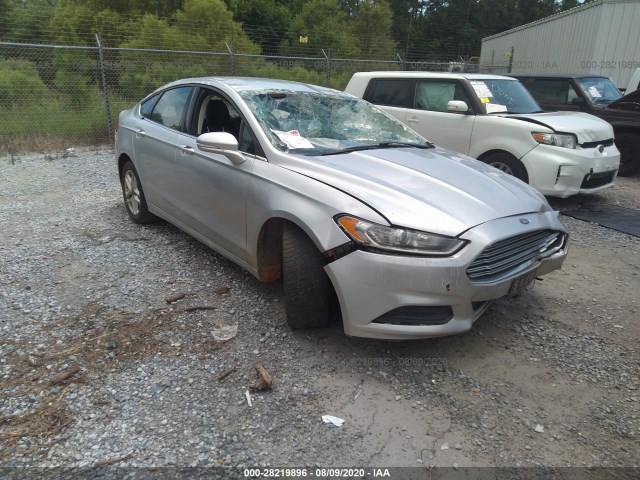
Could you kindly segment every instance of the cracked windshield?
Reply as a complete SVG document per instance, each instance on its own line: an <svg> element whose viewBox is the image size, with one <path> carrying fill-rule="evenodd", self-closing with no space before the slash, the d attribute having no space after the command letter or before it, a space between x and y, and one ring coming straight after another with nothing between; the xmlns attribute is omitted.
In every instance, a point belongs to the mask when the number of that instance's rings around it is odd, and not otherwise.
<svg viewBox="0 0 640 480"><path fill-rule="evenodd" d="M270 91L244 93L243 97L251 109L274 146L280 150L307 155L323 155L374 148L389 148L405 146L428 147L426 140L377 108L361 100L345 95L310 92Z"/></svg>

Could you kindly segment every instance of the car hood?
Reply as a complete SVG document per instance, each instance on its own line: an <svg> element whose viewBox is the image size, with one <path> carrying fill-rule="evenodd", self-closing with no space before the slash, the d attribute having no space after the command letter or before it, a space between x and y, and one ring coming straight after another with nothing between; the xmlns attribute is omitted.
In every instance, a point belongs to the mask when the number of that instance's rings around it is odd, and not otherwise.
<svg viewBox="0 0 640 480"><path fill-rule="evenodd" d="M457 236L472 227L495 219L519 214L551 210L543 195L517 179L474 159L442 149L393 148L389 149L370 150L316 157L294 156L283 162L282 166L332 186L353 196L367 204L387 219L389 224L446 235Z"/></svg>
<svg viewBox="0 0 640 480"><path fill-rule="evenodd" d="M635 90L610 103L606 108L624 110L638 112L640 111L640 90Z"/></svg>
<svg viewBox="0 0 640 480"><path fill-rule="evenodd" d="M579 144L590 142L606 140L613 138L613 129L609 123L593 115L581 112L574 112L563 111L557 112L530 114L517 114L509 115L509 118L513 118L538 124L549 128L560 133L572 133L576 135Z"/></svg>

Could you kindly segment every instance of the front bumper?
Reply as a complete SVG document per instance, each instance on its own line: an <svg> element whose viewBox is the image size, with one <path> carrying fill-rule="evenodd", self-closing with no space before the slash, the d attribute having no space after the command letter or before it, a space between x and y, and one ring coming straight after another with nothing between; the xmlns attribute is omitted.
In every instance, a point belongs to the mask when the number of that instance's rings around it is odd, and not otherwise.
<svg viewBox="0 0 640 480"><path fill-rule="evenodd" d="M614 183L619 166L620 154L615 145L604 147L601 152L599 148L581 148L571 149L545 145L538 145L526 154L521 160L529 173L529 183L544 195L564 198L578 193L589 194L611 187Z"/></svg>
<svg viewBox="0 0 640 480"><path fill-rule="evenodd" d="M566 243L561 250L546 258L533 261L522 266L518 271L496 281L485 283L473 283L466 274L468 267L487 246L522 233L548 229L567 232L559 221L557 211L499 219L470 229L461 236L470 243L454 256L445 258L431 258L388 255L357 250L327 265L326 270L335 288L341 307L345 333L352 336L391 339L415 339L451 335L470 330L475 320L479 318L493 300L507 295L515 279L533 272L538 276L560 268L566 256L567 250ZM390 322L380 323L380 318L386 318L395 311L410 309L414 312L431 308L449 309L452 315L445 323L428 325L400 324Z"/></svg>

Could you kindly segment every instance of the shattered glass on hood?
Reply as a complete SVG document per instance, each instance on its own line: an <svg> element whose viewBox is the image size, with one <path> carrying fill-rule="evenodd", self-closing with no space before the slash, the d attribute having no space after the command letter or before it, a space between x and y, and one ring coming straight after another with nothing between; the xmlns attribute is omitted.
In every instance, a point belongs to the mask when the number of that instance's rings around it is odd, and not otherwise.
<svg viewBox="0 0 640 480"><path fill-rule="evenodd" d="M376 146L389 143L417 146L425 146L426 140L378 108L364 101L351 96L334 93L304 92L285 90L264 91L244 91L241 95L251 110L274 146L280 150L309 155L325 154L356 147Z"/></svg>

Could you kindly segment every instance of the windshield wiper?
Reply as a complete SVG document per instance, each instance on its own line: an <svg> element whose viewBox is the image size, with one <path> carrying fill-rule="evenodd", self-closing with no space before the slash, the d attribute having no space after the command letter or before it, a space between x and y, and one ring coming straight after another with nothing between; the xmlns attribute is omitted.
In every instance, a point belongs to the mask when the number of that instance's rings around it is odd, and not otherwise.
<svg viewBox="0 0 640 480"><path fill-rule="evenodd" d="M394 148L410 147L424 149L435 148L435 145L430 142L426 142L423 144L419 144L407 142L383 142L373 145L366 145L349 147L321 154L322 156L333 155L366 150Z"/></svg>
<svg viewBox="0 0 640 480"><path fill-rule="evenodd" d="M542 113L546 113L545 111L541 110L532 110L534 111L520 112L512 112L510 111L505 113L516 115L525 115ZM500 112L503 113L505 112Z"/></svg>
<svg viewBox="0 0 640 480"><path fill-rule="evenodd" d="M408 147L412 147L424 149L435 148L434 144L428 141L423 144L419 144L407 142L383 142L379 144L379 148L393 148Z"/></svg>

